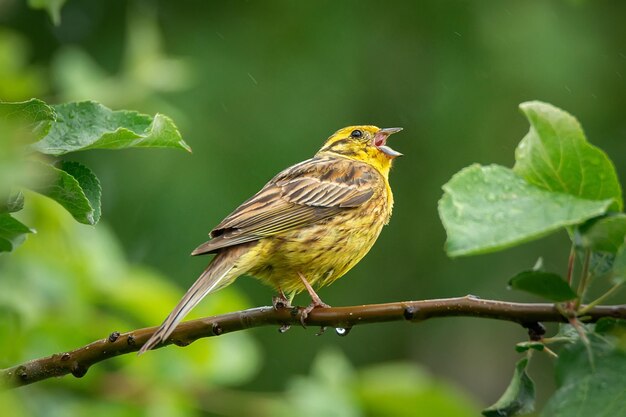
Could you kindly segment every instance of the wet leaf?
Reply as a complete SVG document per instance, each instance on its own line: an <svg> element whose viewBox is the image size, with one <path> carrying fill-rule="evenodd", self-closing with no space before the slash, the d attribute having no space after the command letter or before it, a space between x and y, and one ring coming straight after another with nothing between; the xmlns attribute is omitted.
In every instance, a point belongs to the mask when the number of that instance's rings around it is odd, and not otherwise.
<svg viewBox="0 0 626 417"><path fill-rule="evenodd" d="M517 147L515 155L516 163L513 170L530 183L548 191L563 193L590 200L614 200L611 208L620 212L623 207L621 187L613 163L603 151L588 142L578 121L570 114L552 105L537 101L521 103L520 108L530 123L530 130Z"/></svg>
<svg viewBox="0 0 626 417"><path fill-rule="evenodd" d="M157 113L154 117L132 111L123 110L113 111L98 103L91 101L70 103L53 106L57 115L57 119L50 129L47 136L33 145L34 149L45 154L58 155L89 149L119 149L133 147L152 147L175 148L191 151L190 147L185 143L173 121L166 116Z"/></svg>
<svg viewBox="0 0 626 417"><path fill-rule="evenodd" d="M444 194L439 203L439 213L448 236L446 247L449 256L471 255L496 251L542 237L564 227L579 224L591 218L602 215L614 201L610 199L599 201L589 200L562 193L550 192L530 184L510 169L496 165L485 166L473 165L455 174L450 181L443 186Z"/></svg>

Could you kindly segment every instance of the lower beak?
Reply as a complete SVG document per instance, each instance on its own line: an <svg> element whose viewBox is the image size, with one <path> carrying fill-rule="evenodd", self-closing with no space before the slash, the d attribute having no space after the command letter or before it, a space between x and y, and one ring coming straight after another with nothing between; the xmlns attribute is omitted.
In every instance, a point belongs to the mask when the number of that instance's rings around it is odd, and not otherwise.
<svg viewBox="0 0 626 417"><path fill-rule="evenodd" d="M374 140L374 144L379 150L392 159L404 155L386 145L386 141L388 137L392 134L399 132L404 129L397 127L395 128L384 128L379 130L376 134Z"/></svg>

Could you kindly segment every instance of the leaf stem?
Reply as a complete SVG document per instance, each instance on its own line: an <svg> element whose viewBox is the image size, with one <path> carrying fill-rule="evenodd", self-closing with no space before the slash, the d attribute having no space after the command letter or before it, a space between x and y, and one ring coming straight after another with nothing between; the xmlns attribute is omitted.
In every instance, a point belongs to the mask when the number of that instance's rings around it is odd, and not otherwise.
<svg viewBox="0 0 626 417"><path fill-rule="evenodd" d="M574 267L575 260L576 256L575 245L573 244L572 243L568 260L567 280L569 286L570 285L571 287L572 282Z"/></svg>
<svg viewBox="0 0 626 417"><path fill-rule="evenodd" d="M618 290L619 290L624 283L624 281L620 281L614 285L606 292L591 302L579 311L578 314L580 316L584 315L587 312L603 302L611 296Z"/></svg>
<svg viewBox="0 0 626 417"><path fill-rule="evenodd" d="M581 275L577 292L578 296L575 305L575 309L578 309L583 300L587 289L589 277L589 268L591 253L590 249L586 249L585 251Z"/></svg>

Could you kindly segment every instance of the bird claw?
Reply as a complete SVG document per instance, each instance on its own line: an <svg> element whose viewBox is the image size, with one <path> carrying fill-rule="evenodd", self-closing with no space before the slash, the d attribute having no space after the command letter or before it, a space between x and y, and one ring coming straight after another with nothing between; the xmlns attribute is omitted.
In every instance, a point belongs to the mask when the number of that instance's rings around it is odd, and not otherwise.
<svg viewBox="0 0 626 417"><path fill-rule="evenodd" d="M301 310L300 320L301 324L305 329L306 327L306 322L305 322L310 312L317 308L328 308L332 307L319 299L315 301L314 301L308 306L305 308Z"/></svg>

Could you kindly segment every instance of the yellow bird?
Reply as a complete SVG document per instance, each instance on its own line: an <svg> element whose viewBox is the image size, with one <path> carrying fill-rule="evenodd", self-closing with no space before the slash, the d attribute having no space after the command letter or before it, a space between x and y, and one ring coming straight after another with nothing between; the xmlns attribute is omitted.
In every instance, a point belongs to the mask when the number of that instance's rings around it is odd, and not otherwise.
<svg viewBox="0 0 626 417"><path fill-rule="evenodd" d="M216 254L212 261L153 335L138 353L143 353L168 338L177 325L205 296L230 284L243 274L249 274L274 287L278 292L283 303L287 305L296 293L307 290L313 302L304 310L303 317L316 307L327 307L312 288L328 285L345 274L366 255L389 220L392 212L393 198L388 179L393 159L402 155L385 144L389 136L402 128L385 128L365 125L347 127L339 130L331 136L313 158L297 164L279 173L256 194L241 205L210 232L211 239L194 250L191 255ZM290 293L290 300L284 293Z"/></svg>

